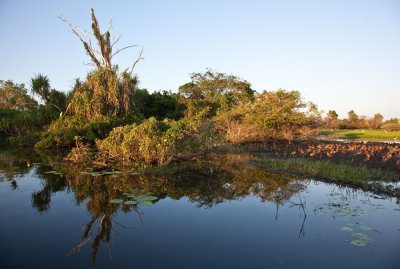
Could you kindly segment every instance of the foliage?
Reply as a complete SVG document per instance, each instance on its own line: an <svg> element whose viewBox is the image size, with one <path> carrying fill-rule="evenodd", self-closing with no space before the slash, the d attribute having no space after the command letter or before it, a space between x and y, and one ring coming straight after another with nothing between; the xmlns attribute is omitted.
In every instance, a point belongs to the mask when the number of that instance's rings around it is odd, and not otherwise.
<svg viewBox="0 0 400 269"><path fill-rule="evenodd" d="M42 134L41 141L36 144L35 147L41 149L63 147L70 147L74 146L76 137L82 137L86 143L94 143L96 139L105 137L113 127L135 120L140 120L133 116L123 119L115 119L105 116L99 116L91 119L89 122L84 118L75 116L67 116L59 118L51 124L47 131Z"/></svg>
<svg viewBox="0 0 400 269"><path fill-rule="evenodd" d="M96 67L94 71L88 74L86 81L82 83L78 80L73 90L72 97L67 107L66 113L90 120L99 116L108 116L113 117L126 115L130 111L132 92L136 89L138 82L137 76L132 76L133 68L141 58L140 56L134 63L130 71L127 69L122 72L118 72L118 66L112 64L112 58L121 51L131 46L126 47L113 52L113 47L118 40L113 41L109 30L102 34L98 22L92 8L92 28L93 36L97 42L99 48L93 49L91 40L87 34L82 34L82 29L67 22L74 34L78 36L83 45L85 50L90 57L94 66Z"/></svg>
<svg viewBox="0 0 400 269"><path fill-rule="evenodd" d="M178 121L158 121L153 117L148 119L139 125L135 124L115 128L104 140L100 140L96 143L101 157L107 161L116 161L124 163L141 162L162 164L171 156L187 153L189 152L206 150L214 146L217 136L213 131L213 127L211 123L195 119L185 119Z"/></svg>
<svg viewBox="0 0 400 269"><path fill-rule="evenodd" d="M254 92L251 88L250 83L242 80L235 76L208 70L206 73L193 73L191 77L191 82L185 84L179 87L179 92L182 96L182 102L186 107L186 115L190 117L200 115L208 117L212 117L221 111L227 111L235 105L248 102L252 100Z"/></svg>
<svg viewBox="0 0 400 269"><path fill-rule="evenodd" d="M386 123L381 126L381 129L383 129L387 131L400 131L400 123ZM399 134L399 138L400 140L400 136Z"/></svg>
<svg viewBox="0 0 400 269"><path fill-rule="evenodd" d="M29 96L26 89L24 84L14 84L11 80L5 81L0 80L0 109L11 109L15 110L24 111L33 109L37 108L38 104L33 98Z"/></svg>
<svg viewBox="0 0 400 269"><path fill-rule="evenodd" d="M177 120L183 117L184 110L184 106L180 102L180 95L178 94L165 91L161 92L154 92L150 95L146 89L136 89L133 93L132 99L134 108L139 112L144 115L145 118L155 117L159 120L162 120L166 118L173 119Z"/></svg>
<svg viewBox="0 0 400 269"><path fill-rule="evenodd" d="M389 121L383 122L383 117L380 113L376 113L373 117L359 116L354 110L348 111L348 117L344 119L339 119L337 114L335 110L329 110L324 120L323 125L325 128L332 129L340 129L344 130L345 129L380 129L383 125Z"/></svg>
<svg viewBox="0 0 400 269"><path fill-rule="evenodd" d="M38 109L22 111L17 110L5 109L0 109L0 137L8 138L9 142L15 141L14 145L27 145L26 141L29 142L29 137L36 138L29 144L32 145L37 139L37 135L36 133L42 130L44 125L48 124L52 119L47 111L45 107L41 106Z"/></svg>
<svg viewBox="0 0 400 269"><path fill-rule="evenodd" d="M90 120L95 117L101 116L103 115L112 117L125 115L129 113L132 93L136 87L138 81L136 77L129 77L126 73L122 73L122 77L118 74L118 70L116 67L113 69L108 69L96 70L88 74L86 81L82 83L79 80L75 85L72 94L72 96L67 108L66 113L81 117Z"/></svg>
<svg viewBox="0 0 400 269"><path fill-rule="evenodd" d="M31 89L32 93L40 97L49 112L56 115L65 111L67 102L67 95L64 93L51 88L50 81L47 76L42 74L38 74L33 78L31 80Z"/></svg>
<svg viewBox="0 0 400 269"><path fill-rule="evenodd" d="M291 140L296 137L300 136L304 134L308 126L312 126L313 121L312 114L304 110L308 105L302 101L299 91L287 91L280 89L276 91L265 91L254 96L254 101L250 103L244 103L235 107L230 111L221 114L216 118L220 126L226 133L227 140L231 142L238 142L264 140L269 138L276 139L284 139ZM239 131L243 136L238 135ZM315 109L314 104L311 109Z"/></svg>

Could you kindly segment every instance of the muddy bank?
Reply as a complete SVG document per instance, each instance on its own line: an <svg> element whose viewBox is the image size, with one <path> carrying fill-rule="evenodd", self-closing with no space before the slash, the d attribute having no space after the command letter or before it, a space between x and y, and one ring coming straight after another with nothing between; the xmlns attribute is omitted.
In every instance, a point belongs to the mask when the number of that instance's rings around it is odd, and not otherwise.
<svg viewBox="0 0 400 269"><path fill-rule="evenodd" d="M340 162L344 161L356 164L364 164L369 167L396 170L394 171L400 172L400 144L392 144L380 142L348 142L316 141L298 141L290 143L283 141L273 142L253 142L242 144L240 145L249 147L253 149L264 151L268 155L290 157L301 157L313 159L328 159L336 162Z"/></svg>

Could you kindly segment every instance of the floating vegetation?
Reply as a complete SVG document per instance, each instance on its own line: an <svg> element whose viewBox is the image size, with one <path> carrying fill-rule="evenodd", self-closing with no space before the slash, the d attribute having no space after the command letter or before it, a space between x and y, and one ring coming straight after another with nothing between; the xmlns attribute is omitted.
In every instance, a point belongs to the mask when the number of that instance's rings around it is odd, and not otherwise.
<svg viewBox="0 0 400 269"><path fill-rule="evenodd" d="M137 202L132 200L128 200L130 201L125 201L124 204L127 205L133 205L137 204Z"/></svg>
<svg viewBox="0 0 400 269"><path fill-rule="evenodd" d="M111 203L116 204L120 204L124 201L121 199L113 199L109 201Z"/></svg>
<svg viewBox="0 0 400 269"><path fill-rule="evenodd" d="M353 232L353 229L350 227L345 226L343 227L339 230L346 232Z"/></svg>
<svg viewBox="0 0 400 269"><path fill-rule="evenodd" d="M370 227L365 225L361 225L360 228L361 230L368 231L372 231L374 230Z"/></svg>
<svg viewBox="0 0 400 269"><path fill-rule="evenodd" d="M134 193L126 193L128 192L123 193L123 199L116 199L110 200L110 203L119 204L124 203L122 204L129 205L133 205L140 204L144 206L149 206L154 204L157 199L158 201L158 197L154 196L153 196L149 193L143 193L137 190L133 190Z"/></svg>
<svg viewBox="0 0 400 269"><path fill-rule="evenodd" d="M157 198L159 197L144 194L140 194L138 195L132 197L132 198L139 203L145 206L153 205L155 200L159 199Z"/></svg>
<svg viewBox="0 0 400 269"><path fill-rule="evenodd" d="M326 196L329 196L329 202L321 205L317 205L313 212L319 213L322 212L326 215L330 215L333 219L337 219L338 217L346 223L343 227L339 228L341 232L351 233L353 238L346 240L350 245L361 247L368 245L372 240L369 236L356 230L369 232L373 231L378 232L371 227L366 225L363 221L358 218L366 214L365 210L363 209L361 205L355 205L350 199L348 195L342 193L336 192L332 192ZM384 206L380 204L376 204L372 203L368 200L359 199L358 202L364 205L367 205L371 210L378 209L384 209Z"/></svg>
<svg viewBox="0 0 400 269"><path fill-rule="evenodd" d="M347 242L354 246L358 246L361 247L365 246L370 243L373 239L369 237L368 236L368 235L361 233L352 233L352 236L356 239L350 240L347 241Z"/></svg>

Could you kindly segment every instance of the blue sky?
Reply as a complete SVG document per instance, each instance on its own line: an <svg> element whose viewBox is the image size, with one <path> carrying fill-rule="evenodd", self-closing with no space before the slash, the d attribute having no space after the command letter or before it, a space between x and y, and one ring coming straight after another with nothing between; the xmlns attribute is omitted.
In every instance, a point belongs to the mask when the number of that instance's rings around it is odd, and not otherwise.
<svg viewBox="0 0 400 269"><path fill-rule="evenodd" d="M202 72L208 68L238 76L249 81L256 91L282 89L301 91L305 100L316 102L321 110L335 109L342 118L353 108L358 114L371 116L378 111L386 117L400 117L400 0L288 1L245 0L241 1L208 0L196 1L183 0L111 1L54 0L40 1L0 0L0 80L11 79L19 83L28 83L30 78L39 72L49 76L54 89L69 91L76 77L84 78L90 68L85 63L90 62L79 41L56 16L62 15L70 21L90 30L90 8L94 7L100 23L105 30L111 17L116 35L124 33L120 45L138 44L144 48L144 61L140 62L136 70L141 82L140 86L151 91L162 89L176 91L178 87L188 81L192 72ZM132 49L120 54L114 60L122 68L129 67L139 51Z"/></svg>

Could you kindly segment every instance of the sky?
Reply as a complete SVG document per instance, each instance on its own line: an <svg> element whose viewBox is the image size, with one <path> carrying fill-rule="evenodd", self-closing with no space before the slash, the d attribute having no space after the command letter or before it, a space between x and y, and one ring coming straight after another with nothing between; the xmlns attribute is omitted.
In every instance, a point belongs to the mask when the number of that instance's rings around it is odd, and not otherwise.
<svg viewBox="0 0 400 269"><path fill-rule="evenodd" d="M107 30L111 18L115 35L124 34L119 43L121 47L133 44L143 47L144 60L140 62L134 72L139 76L141 88L146 88L151 92L157 90L177 91L178 87L190 80L190 73L203 72L210 68L216 71L235 75L251 83L253 89L257 91L283 89L300 91L305 101L312 101L325 111L335 109L341 117L346 117L348 111L354 109L358 115L372 116L379 111L385 118L400 117L400 0L342 0L309 1L283 0L279 1L255 0L186 0L106 1L60 0L36 1L0 0L0 79L29 84L30 78L39 73L47 75L53 88L63 91L70 91L76 77L84 78L92 67L87 65L90 61L80 42L57 16L62 16L85 29L90 29L90 8L93 7L102 29ZM137 48L119 53L113 61L122 69L129 68L139 52Z"/></svg>

